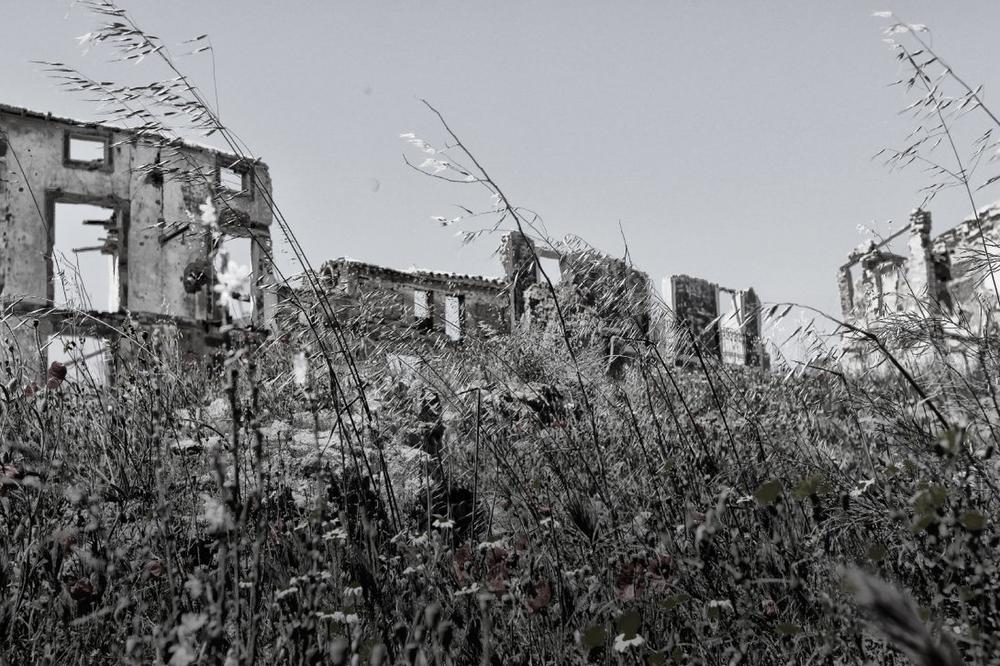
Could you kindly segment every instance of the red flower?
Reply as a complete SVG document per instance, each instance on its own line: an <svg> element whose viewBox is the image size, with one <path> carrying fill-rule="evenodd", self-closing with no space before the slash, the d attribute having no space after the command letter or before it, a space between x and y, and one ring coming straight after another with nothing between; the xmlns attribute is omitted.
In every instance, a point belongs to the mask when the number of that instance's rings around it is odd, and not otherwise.
<svg viewBox="0 0 1000 666"><path fill-rule="evenodd" d="M49 380L55 379L60 383L66 379L67 373L67 369L65 365L58 361L53 361L50 366L47 372L47 376Z"/></svg>
<svg viewBox="0 0 1000 666"><path fill-rule="evenodd" d="M144 566L145 573L149 576L156 578L159 578L163 576L165 572L165 568L163 564L160 560L151 560Z"/></svg>
<svg viewBox="0 0 1000 666"><path fill-rule="evenodd" d="M95 589L89 578L84 577L77 580L69 589L69 593L72 598L77 601L83 601L94 595Z"/></svg>
<svg viewBox="0 0 1000 666"><path fill-rule="evenodd" d="M540 611L546 607L551 600L552 594L551 587L548 581L544 580L538 583L532 583L527 586L526 593L523 599L523 603L530 613L534 613Z"/></svg>
<svg viewBox="0 0 1000 666"><path fill-rule="evenodd" d="M508 554L505 550L498 548L494 548L488 551L486 559L487 570L486 579L486 588L498 598L502 597L506 590L506 586L508 574L507 559Z"/></svg>

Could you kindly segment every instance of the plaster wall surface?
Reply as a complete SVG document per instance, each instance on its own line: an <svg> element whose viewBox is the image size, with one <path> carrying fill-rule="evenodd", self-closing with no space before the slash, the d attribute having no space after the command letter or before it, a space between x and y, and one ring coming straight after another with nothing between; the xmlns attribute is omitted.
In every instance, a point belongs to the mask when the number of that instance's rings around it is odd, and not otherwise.
<svg viewBox="0 0 1000 666"><path fill-rule="evenodd" d="M117 262L120 286L119 311L100 315L104 320L128 313L185 320L185 324L217 319L210 283L193 290L185 288L185 269L209 257L211 237L189 214L199 215L199 205L212 198L219 213L221 229L230 236L254 236L252 293L263 321L275 298L266 287L273 283L270 266L270 178L267 167L259 161L250 163L225 153L156 136L0 105L0 301L18 312L52 307L60 263L53 259L53 247L63 231L56 215L56 204L90 204L114 210L112 221L106 228L108 248ZM219 184L220 168L231 166L245 174L242 192L230 191ZM98 147L96 160L76 161L69 145L79 139ZM47 334L72 323L65 313L49 311L40 324Z"/></svg>

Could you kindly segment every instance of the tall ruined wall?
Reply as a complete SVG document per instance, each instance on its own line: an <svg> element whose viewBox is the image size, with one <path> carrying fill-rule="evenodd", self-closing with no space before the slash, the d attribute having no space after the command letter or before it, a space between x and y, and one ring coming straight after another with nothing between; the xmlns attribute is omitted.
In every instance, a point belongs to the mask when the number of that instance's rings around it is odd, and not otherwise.
<svg viewBox="0 0 1000 666"><path fill-rule="evenodd" d="M195 296L185 291L183 281L185 267L206 257L208 248L205 235L190 229L161 244L164 228L184 224L211 192L216 195L223 222L230 222L235 235L254 234L266 248L270 248L269 226L272 218L266 197L253 190L271 191L271 182L265 164L238 167L247 170L253 186L242 194L223 192L217 184L220 168L236 164L236 158L216 151L181 144L159 145L151 138L140 137L132 132L0 106L0 133L3 148L0 155L0 233L4 242L0 248L0 299L24 299L25 304L44 306L53 301L51 249L60 231L55 220L56 203L84 203L111 208L115 211L122 310L190 318L199 316ZM105 141L107 157L98 165L69 160L68 142L71 137ZM264 253L255 248L254 261L258 277L270 272Z"/></svg>
<svg viewBox="0 0 1000 666"><path fill-rule="evenodd" d="M676 321L680 329L689 333L705 350L714 355L720 354L720 343L718 327L709 325L719 317L718 286L706 280L685 275L675 275L670 278L671 296L670 300ZM690 344L691 340L677 340L680 346Z"/></svg>

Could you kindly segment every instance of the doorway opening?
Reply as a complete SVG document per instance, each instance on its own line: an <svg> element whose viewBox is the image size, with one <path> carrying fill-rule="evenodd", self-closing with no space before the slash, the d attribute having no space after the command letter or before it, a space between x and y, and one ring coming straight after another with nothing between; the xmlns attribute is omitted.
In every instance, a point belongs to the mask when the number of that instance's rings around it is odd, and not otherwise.
<svg viewBox="0 0 1000 666"><path fill-rule="evenodd" d="M119 311L121 304L121 287L119 275L119 248L118 227L114 209L97 205L56 202L54 208L54 215L51 264L53 304L61 308L110 313Z"/></svg>

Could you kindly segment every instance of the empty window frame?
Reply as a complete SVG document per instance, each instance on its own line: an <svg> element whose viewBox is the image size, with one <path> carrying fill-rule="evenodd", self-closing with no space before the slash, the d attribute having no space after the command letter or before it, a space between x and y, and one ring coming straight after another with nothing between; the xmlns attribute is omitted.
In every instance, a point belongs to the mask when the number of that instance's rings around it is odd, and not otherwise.
<svg viewBox="0 0 1000 666"><path fill-rule="evenodd" d="M119 311L122 304L122 287L120 279L120 240L116 215L113 209L95 205L57 202L54 206L53 239L51 258L51 295L54 305L61 308L112 313Z"/></svg>
<svg viewBox="0 0 1000 666"><path fill-rule="evenodd" d="M542 277L542 271L546 274L553 285L558 285L562 280L561 260L557 257L540 256L538 262L541 270L539 272L539 281L544 283L544 277Z"/></svg>
<svg viewBox="0 0 1000 666"><path fill-rule="evenodd" d="M227 159L220 159L217 165L217 184L221 192L233 195L247 195L252 197L253 191L252 169L239 161L231 161Z"/></svg>
<svg viewBox="0 0 1000 666"><path fill-rule="evenodd" d="M64 166L74 168L111 170L112 162L111 140L109 135L68 130L64 136Z"/></svg>
<svg viewBox="0 0 1000 666"><path fill-rule="evenodd" d="M429 328L433 322L433 296L432 292L424 290L414 290L413 295L413 314L415 323L418 327L425 328Z"/></svg>
<svg viewBox="0 0 1000 666"><path fill-rule="evenodd" d="M448 295L445 299L444 315L445 321L445 332L447 337L453 341L458 341L463 338L464 330L464 320L465 316L464 297L460 295Z"/></svg>

